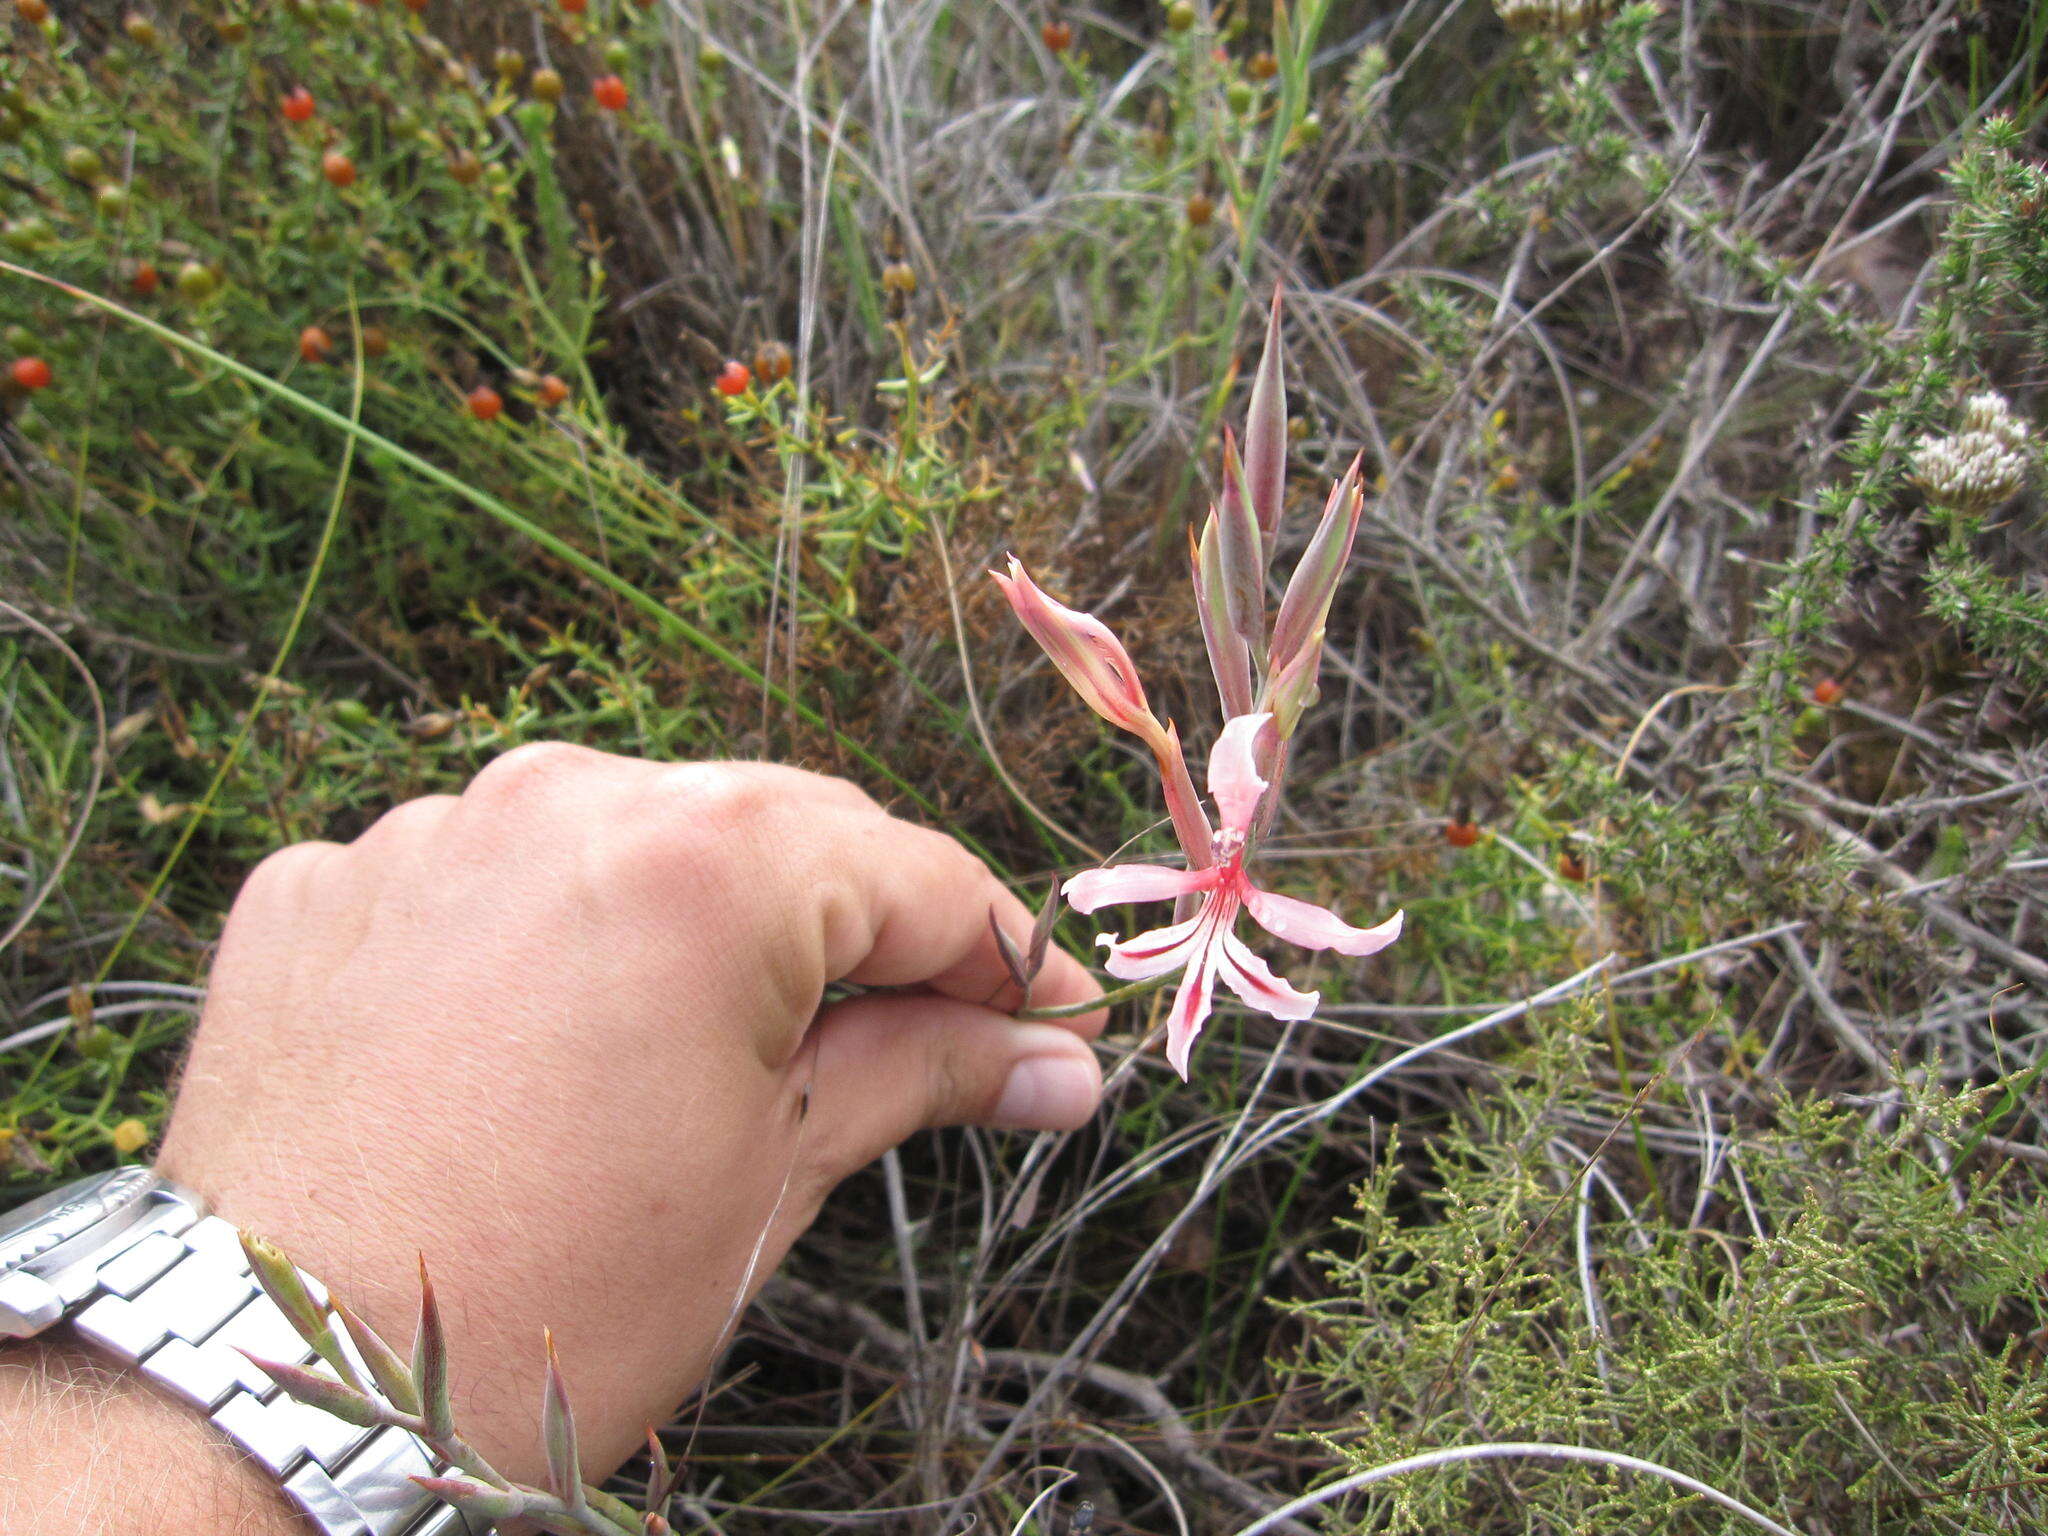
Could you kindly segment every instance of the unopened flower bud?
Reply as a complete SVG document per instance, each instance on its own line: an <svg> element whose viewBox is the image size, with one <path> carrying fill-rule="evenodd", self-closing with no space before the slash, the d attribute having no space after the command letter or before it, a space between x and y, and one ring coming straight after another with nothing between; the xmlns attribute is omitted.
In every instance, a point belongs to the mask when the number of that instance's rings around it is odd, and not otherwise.
<svg viewBox="0 0 2048 1536"><path fill-rule="evenodd" d="M1164 729L1150 709L1134 663L1112 631L1091 615L1068 608L1048 596L1030 578L1020 563L1011 555L1007 574L991 572L1016 614L1066 680L1092 709L1105 719L1141 738L1159 752L1165 737Z"/></svg>

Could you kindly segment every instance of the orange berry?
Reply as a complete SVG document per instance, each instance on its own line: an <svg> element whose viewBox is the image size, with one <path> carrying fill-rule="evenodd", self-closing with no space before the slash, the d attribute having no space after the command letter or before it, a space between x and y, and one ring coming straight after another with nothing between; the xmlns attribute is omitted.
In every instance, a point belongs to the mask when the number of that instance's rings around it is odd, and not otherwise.
<svg viewBox="0 0 2048 1536"><path fill-rule="evenodd" d="M1475 823L1460 820L1447 823L1444 828L1444 839L1451 847L1463 849L1473 847L1480 839L1480 829Z"/></svg>
<svg viewBox="0 0 2048 1536"><path fill-rule="evenodd" d="M1557 863L1558 874L1565 880L1577 883L1585 881L1588 873L1585 862L1575 854L1567 851L1560 854Z"/></svg>
<svg viewBox="0 0 2048 1536"><path fill-rule="evenodd" d="M469 413L478 421L490 421L499 415L503 406L502 397L488 385L479 385L467 395L466 404Z"/></svg>
<svg viewBox="0 0 2048 1536"><path fill-rule="evenodd" d="M300 332L298 346L301 358L308 363L318 363L326 360L332 352L334 343L331 336L325 329L317 325L309 325Z"/></svg>
<svg viewBox="0 0 2048 1536"><path fill-rule="evenodd" d="M280 112L291 123L304 123L312 118L317 110L315 100L307 88L302 85L296 86L281 99Z"/></svg>
<svg viewBox="0 0 2048 1536"><path fill-rule="evenodd" d="M129 285L132 291L139 296L147 297L155 293L160 285L161 277L159 271L149 261L140 261L133 269L129 276Z"/></svg>
<svg viewBox="0 0 2048 1536"><path fill-rule="evenodd" d="M584 14L588 7L588 0L560 0L561 9L571 14L578 15Z"/></svg>
<svg viewBox="0 0 2048 1536"><path fill-rule="evenodd" d="M753 373L767 384L773 384L789 377L793 368L793 358L789 348L779 340L768 340L756 348L753 361Z"/></svg>
<svg viewBox="0 0 2048 1536"><path fill-rule="evenodd" d="M14 384L24 390L33 391L47 387L53 382L54 374L50 365L40 357L24 356L14 360L9 368L9 377Z"/></svg>
<svg viewBox="0 0 2048 1536"><path fill-rule="evenodd" d="M1215 210L1214 200L1208 194L1198 191L1189 196L1185 203L1185 216L1190 227L1199 228L1207 225L1213 217Z"/></svg>
<svg viewBox="0 0 2048 1536"><path fill-rule="evenodd" d="M1814 684L1810 695L1814 703L1822 707L1831 707L1838 703L1847 693L1843 684L1833 677L1824 677Z"/></svg>
<svg viewBox="0 0 2048 1536"><path fill-rule="evenodd" d="M348 155L338 150L330 150L322 158L321 167L324 178L336 188L345 188L351 186L357 178L356 166Z"/></svg>
<svg viewBox="0 0 2048 1536"><path fill-rule="evenodd" d="M624 81L616 75L604 75L593 82L592 95L598 107L608 111L623 111L630 100L630 93Z"/></svg>
<svg viewBox="0 0 2048 1536"><path fill-rule="evenodd" d="M746 364L736 359L727 359L715 379L715 387L719 393L729 397L740 395L748 390L752 381L752 375Z"/></svg>
<svg viewBox="0 0 2048 1536"><path fill-rule="evenodd" d="M1070 24L1063 20L1055 20L1044 24L1041 35L1045 48L1056 54L1063 53L1071 47L1074 39L1073 29Z"/></svg>
<svg viewBox="0 0 2048 1536"><path fill-rule="evenodd" d="M362 345L365 356L372 359L384 357L389 351L390 347L389 334L381 325L371 324L362 329Z"/></svg>
<svg viewBox="0 0 2048 1536"><path fill-rule="evenodd" d="M1277 59L1271 52L1262 51L1253 55L1247 65L1247 72L1252 79L1262 81L1270 80L1278 73L1279 67Z"/></svg>
<svg viewBox="0 0 2048 1536"><path fill-rule="evenodd" d="M45 0L16 0L16 9L21 20L32 26L38 26L48 19L50 12Z"/></svg>
<svg viewBox="0 0 2048 1536"><path fill-rule="evenodd" d="M542 378L537 388L537 400L543 408L553 408L565 402L571 396L571 387L557 375L549 374Z"/></svg>
<svg viewBox="0 0 2048 1536"><path fill-rule="evenodd" d="M427 7L428 0L403 0L405 7L415 14L424 12Z"/></svg>

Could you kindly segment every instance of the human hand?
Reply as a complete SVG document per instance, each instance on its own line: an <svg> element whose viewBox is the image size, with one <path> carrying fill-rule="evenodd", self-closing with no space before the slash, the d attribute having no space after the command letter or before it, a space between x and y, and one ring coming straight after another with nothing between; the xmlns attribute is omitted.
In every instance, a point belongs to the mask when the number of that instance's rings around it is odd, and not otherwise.
<svg viewBox="0 0 2048 1536"><path fill-rule="evenodd" d="M497 759L461 794L400 805L350 845L297 844L259 865L232 910L159 1165L237 1224L271 1239L401 1346L417 1304L416 1253L428 1259L450 1336L457 1415L468 1440L509 1476L537 1481L541 1328L554 1329L590 1468L615 1466L704 1374L739 1298L766 1279L835 1183L921 1127L957 1123L1067 1129L1086 1120L1101 1091L1089 1038L1103 1016L1021 1025L997 1010L1018 1001L989 930L990 911L1021 946L1030 915L955 841L889 817L852 784L767 764L659 765L544 744ZM1038 1004L1079 1005L1098 994L1085 969L1056 950L1033 990ZM871 993L817 1011L827 982L908 989Z"/></svg>

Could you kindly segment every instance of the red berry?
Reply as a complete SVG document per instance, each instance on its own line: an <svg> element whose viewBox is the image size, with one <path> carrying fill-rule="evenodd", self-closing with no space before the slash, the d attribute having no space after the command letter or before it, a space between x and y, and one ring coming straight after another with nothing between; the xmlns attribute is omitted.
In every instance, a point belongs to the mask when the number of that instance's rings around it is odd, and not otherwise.
<svg viewBox="0 0 2048 1536"><path fill-rule="evenodd" d="M299 338L299 351L303 360L309 363L318 363L326 360L333 350L333 339L325 329L317 325L310 325L302 329Z"/></svg>
<svg viewBox="0 0 2048 1536"><path fill-rule="evenodd" d="M478 421L490 421L499 415L503 406L502 398L495 390L486 385L480 385L467 394L466 403L469 413Z"/></svg>
<svg viewBox="0 0 2048 1536"><path fill-rule="evenodd" d="M560 0L561 8L568 13L578 15L584 14L587 10L587 0Z"/></svg>
<svg viewBox="0 0 2048 1536"><path fill-rule="evenodd" d="M1845 686L1833 677L1825 677L1815 683L1812 689L1811 696L1814 703L1822 707L1830 707L1838 703L1846 694Z"/></svg>
<svg viewBox="0 0 2048 1536"><path fill-rule="evenodd" d="M348 155L338 150L331 150L324 155L321 162L322 174L329 183L338 188L345 188L355 183L357 172L354 163Z"/></svg>
<svg viewBox="0 0 2048 1536"><path fill-rule="evenodd" d="M630 94L625 82L616 75L604 75L594 81L592 89L593 99L599 107L609 111L623 111L628 104Z"/></svg>
<svg viewBox="0 0 2048 1536"><path fill-rule="evenodd" d="M1041 35L1045 48L1056 54L1063 53L1072 46L1074 33L1070 24L1062 20L1047 22L1042 29Z"/></svg>
<svg viewBox="0 0 2048 1536"><path fill-rule="evenodd" d="M537 399L542 408L552 408L561 404L570 397L571 387L558 376L550 374L543 377L537 388Z"/></svg>
<svg viewBox="0 0 2048 1536"><path fill-rule="evenodd" d="M39 390L48 386L53 382L54 374L49 364L39 357L26 356L14 360L9 369L9 376L15 385L27 391Z"/></svg>
<svg viewBox="0 0 2048 1536"><path fill-rule="evenodd" d="M1444 826L1444 836L1447 843L1454 848L1470 848L1478 842L1480 835L1480 828L1470 821L1451 821Z"/></svg>
<svg viewBox="0 0 2048 1536"><path fill-rule="evenodd" d="M296 86L281 99L280 111L287 120L294 123L303 123L315 116L316 106L314 98L304 85Z"/></svg>
<svg viewBox="0 0 2048 1536"><path fill-rule="evenodd" d="M135 266L129 277L129 286L138 296L147 297L155 293L160 285L161 279L159 271L149 261L142 261Z"/></svg>
<svg viewBox="0 0 2048 1536"><path fill-rule="evenodd" d="M722 394L729 397L740 395L748 390L752 381L752 375L747 365L736 359L727 359L715 379L715 388Z"/></svg>
<svg viewBox="0 0 2048 1536"><path fill-rule="evenodd" d="M1588 875L1587 866L1583 860L1571 852L1562 852L1559 856L1557 866L1559 875L1564 879L1575 883L1584 882Z"/></svg>

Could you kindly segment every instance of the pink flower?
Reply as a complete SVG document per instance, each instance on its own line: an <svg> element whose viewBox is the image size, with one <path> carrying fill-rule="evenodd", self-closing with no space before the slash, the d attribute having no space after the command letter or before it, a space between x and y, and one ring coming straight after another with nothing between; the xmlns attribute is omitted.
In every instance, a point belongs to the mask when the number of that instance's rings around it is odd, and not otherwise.
<svg viewBox="0 0 2048 1536"><path fill-rule="evenodd" d="M1106 967L1112 976L1134 982L1185 968L1168 1020L1168 1059L1185 1080L1188 1075L1189 1052L1211 1009L1211 993L1218 977L1247 1005L1280 1019L1308 1018L1320 1003L1320 994L1299 992L1274 972L1233 933L1240 907L1271 934L1307 948L1361 957L1379 951L1400 936L1402 913L1366 930L1350 926L1326 909L1253 886L1243 867L1248 838L1261 798L1269 786L1255 767L1254 743L1270 714L1244 714L1229 720L1210 758L1209 786L1222 826L1213 841L1215 864L1202 870L1131 864L1087 871L1067 881L1063 893L1075 910L1088 914L1108 905L1202 895L1201 907L1186 921L1119 940L1112 934L1097 938L1112 951Z"/></svg>

